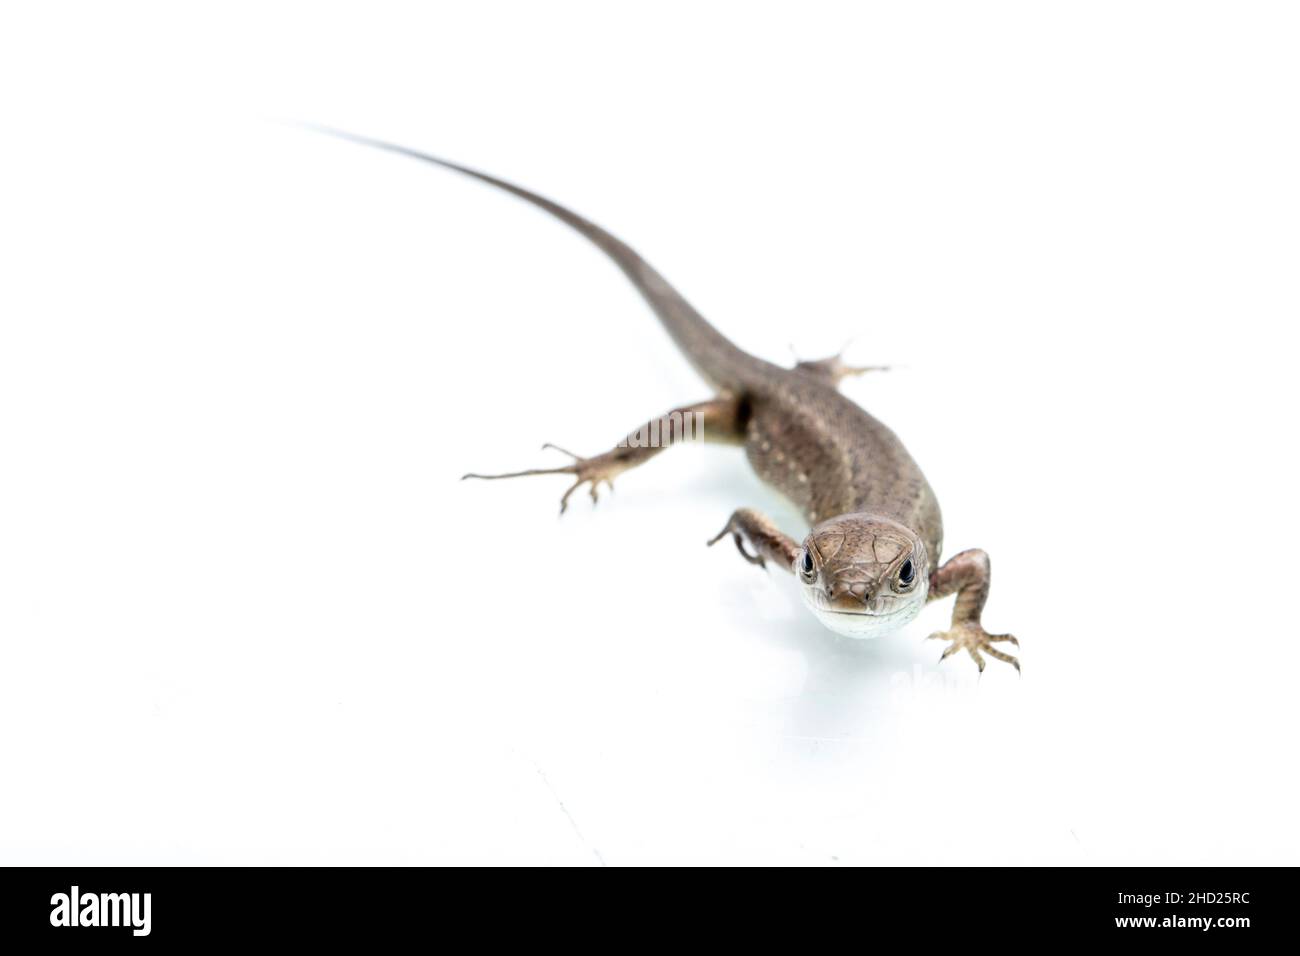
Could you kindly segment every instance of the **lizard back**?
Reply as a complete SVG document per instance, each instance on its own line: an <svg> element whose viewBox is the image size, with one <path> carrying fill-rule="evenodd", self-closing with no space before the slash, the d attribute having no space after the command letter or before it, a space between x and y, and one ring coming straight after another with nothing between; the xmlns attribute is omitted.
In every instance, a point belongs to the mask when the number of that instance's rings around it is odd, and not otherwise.
<svg viewBox="0 0 1300 956"><path fill-rule="evenodd" d="M942 523L938 502L920 469L892 431L843 395L827 380L804 370L786 369L745 352L714 328L668 281L627 244L590 221L555 202L505 180L415 149L323 127L322 132L453 170L510 193L552 214L591 241L617 264L654 311L673 340L698 373L718 391L743 398L747 411L745 448L757 475L793 501L812 524L840 514L863 512L891 518L916 531L934 555L940 554Z"/></svg>

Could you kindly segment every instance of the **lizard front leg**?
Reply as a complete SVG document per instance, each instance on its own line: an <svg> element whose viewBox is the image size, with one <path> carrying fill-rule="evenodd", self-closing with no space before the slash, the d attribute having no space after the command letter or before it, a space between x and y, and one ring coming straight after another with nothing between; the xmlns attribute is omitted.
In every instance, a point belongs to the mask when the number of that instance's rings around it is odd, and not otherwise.
<svg viewBox="0 0 1300 956"><path fill-rule="evenodd" d="M952 643L941 655L941 661L964 647L983 672L985 664L982 653L1010 664L1020 671L1017 658L993 648L993 643L1006 642L1018 646L1018 640L1010 634L990 635L983 628L980 617L989 594L991 571L989 556L982 549L971 549L958 554L930 574L928 601L957 593L950 630L929 635L930 639L948 640Z"/></svg>
<svg viewBox="0 0 1300 956"><path fill-rule="evenodd" d="M548 443L542 447L556 450L574 459L572 464L555 468L533 469L510 473L490 475L470 473L461 478L491 480L535 475L558 474L574 475L576 479L561 498L560 513L565 513L569 497L584 484L588 484L593 503L598 502L598 486L603 483L612 491L614 477L647 461L671 445L688 440L700 440L735 444L744 438L743 404L737 397L723 396L711 400L678 408L648 422L628 435L611 450L590 458L580 456Z"/></svg>
<svg viewBox="0 0 1300 956"><path fill-rule="evenodd" d="M730 533L740 554L749 562L765 568L767 558L773 560L787 571L792 571L794 562L801 550L800 544L779 530L770 518L752 509L744 508L735 511L721 531L706 543L711 546ZM745 548L746 542L750 545L750 551Z"/></svg>

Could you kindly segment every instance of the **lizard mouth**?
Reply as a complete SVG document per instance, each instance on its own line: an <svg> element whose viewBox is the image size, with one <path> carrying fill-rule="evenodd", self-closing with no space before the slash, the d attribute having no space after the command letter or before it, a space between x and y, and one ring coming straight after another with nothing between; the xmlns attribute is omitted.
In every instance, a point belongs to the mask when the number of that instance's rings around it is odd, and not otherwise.
<svg viewBox="0 0 1300 956"><path fill-rule="evenodd" d="M843 636L859 639L870 639L899 629L911 621L919 614L925 600L895 598L880 602L875 608L864 604L856 606L833 606L818 593L805 591L805 601L818 620L830 630Z"/></svg>
<svg viewBox="0 0 1300 956"><path fill-rule="evenodd" d="M817 613L822 614L846 617L864 617L880 619L887 619L906 614L910 611L907 606L895 606L887 610L879 611L864 607L860 609L846 609L819 607L814 609Z"/></svg>
<svg viewBox="0 0 1300 956"><path fill-rule="evenodd" d="M849 616L861 616L887 618L906 611L911 602L892 597L874 599L870 604L855 600L828 600L819 592L813 591L805 594L805 599L811 608L819 613Z"/></svg>

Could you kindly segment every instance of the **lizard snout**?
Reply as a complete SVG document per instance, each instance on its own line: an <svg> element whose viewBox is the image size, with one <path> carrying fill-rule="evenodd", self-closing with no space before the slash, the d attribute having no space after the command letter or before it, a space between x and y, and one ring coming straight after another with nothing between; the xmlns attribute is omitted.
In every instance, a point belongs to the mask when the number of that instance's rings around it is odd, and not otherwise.
<svg viewBox="0 0 1300 956"><path fill-rule="evenodd" d="M826 593L828 604L832 609L848 611L860 611L871 603L872 591L868 584L859 580L837 580L827 584Z"/></svg>

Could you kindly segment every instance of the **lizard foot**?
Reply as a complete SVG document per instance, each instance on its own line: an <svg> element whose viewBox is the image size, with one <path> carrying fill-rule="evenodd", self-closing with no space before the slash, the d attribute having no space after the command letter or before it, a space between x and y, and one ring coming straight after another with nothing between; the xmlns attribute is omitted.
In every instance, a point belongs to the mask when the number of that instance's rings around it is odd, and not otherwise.
<svg viewBox="0 0 1300 956"><path fill-rule="evenodd" d="M765 568L765 559L761 554L751 553L745 546L745 534L737 519L737 515L733 514L722 530L707 542L707 546L711 547L727 535L731 534L739 552L745 560L760 567Z"/></svg>
<svg viewBox="0 0 1300 956"><path fill-rule="evenodd" d="M1019 646L1017 638L1009 634L989 635L977 621L954 622L948 631L935 632L929 635L928 639L940 639L952 642L941 655L940 662L962 649L966 649L982 673L985 665L981 651L996 659L1012 665L1019 674L1021 666L1016 658L993 647L993 643L1006 642Z"/></svg>
<svg viewBox="0 0 1300 956"><path fill-rule="evenodd" d="M599 501L598 488L603 483L611 493L613 489L613 478L624 469L613 452L589 458L584 458L550 443L542 445L543 450L550 449L558 451L575 460L570 465L546 469L531 469L519 472L490 475L471 473L463 475L462 479L494 480L544 474L567 474L576 476L576 480L563 494L560 504L560 515L567 511L568 501L572 494L585 484L590 484L589 493L594 506Z"/></svg>
<svg viewBox="0 0 1300 956"><path fill-rule="evenodd" d="M795 370L807 372L827 379L833 384L837 384L844 379L849 377L877 371L889 371L892 366L884 365L858 366L849 365L842 358L850 343L846 343L845 347L839 353L826 359L814 360L796 360Z"/></svg>

